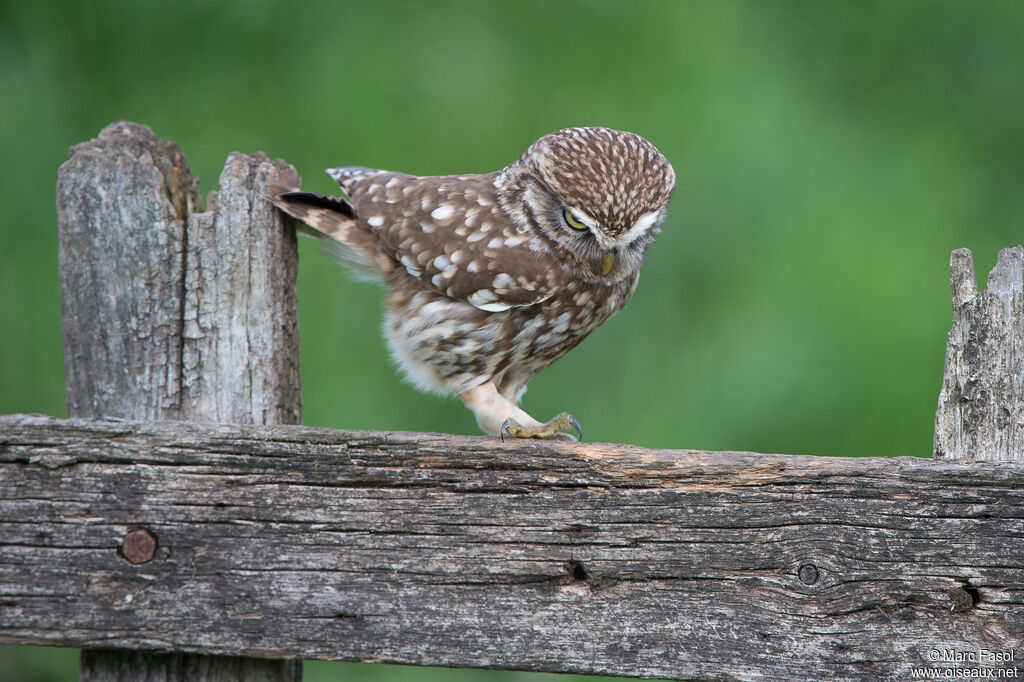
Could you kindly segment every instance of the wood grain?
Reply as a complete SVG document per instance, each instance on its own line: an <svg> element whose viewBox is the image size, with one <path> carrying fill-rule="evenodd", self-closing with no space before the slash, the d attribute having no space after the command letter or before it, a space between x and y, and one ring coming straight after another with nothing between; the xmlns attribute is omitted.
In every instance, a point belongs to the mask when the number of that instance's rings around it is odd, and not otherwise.
<svg viewBox="0 0 1024 682"><path fill-rule="evenodd" d="M249 656L322 658L698 679L903 679L935 649L1013 651L1024 636L1024 466L1014 462L966 463L907 458L865 459L650 450L607 444L500 443L496 439L419 434L334 431L295 426L270 427L70 420L18 415L0 417L0 538L0 642L73 646L108 646ZM158 538L155 559L133 565L118 553L124 535L141 527Z"/></svg>
<svg viewBox="0 0 1024 682"><path fill-rule="evenodd" d="M74 146L59 171L57 187L61 313L67 400L69 416L112 416L142 419L171 419L180 413L183 291L187 214L201 205L197 183L176 144L159 140L144 126L122 121L107 126L96 139Z"/></svg>

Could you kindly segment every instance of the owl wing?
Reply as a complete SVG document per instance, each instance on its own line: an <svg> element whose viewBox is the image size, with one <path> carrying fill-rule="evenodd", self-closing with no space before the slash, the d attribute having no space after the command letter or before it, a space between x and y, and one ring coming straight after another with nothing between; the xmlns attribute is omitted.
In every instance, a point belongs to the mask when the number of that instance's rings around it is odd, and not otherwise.
<svg viewBox="0 0 1024 682"><path fill-rule="evenodd" d="M539 303L551 297L558 263L541 240L513 223L497 202L493 182L494 174L480 175L421 177L357 167L346 167L327 171L347 193L359 222L378 237L382 248L408 273L441 295L466 302L484 311L498 312Z"/></svg>

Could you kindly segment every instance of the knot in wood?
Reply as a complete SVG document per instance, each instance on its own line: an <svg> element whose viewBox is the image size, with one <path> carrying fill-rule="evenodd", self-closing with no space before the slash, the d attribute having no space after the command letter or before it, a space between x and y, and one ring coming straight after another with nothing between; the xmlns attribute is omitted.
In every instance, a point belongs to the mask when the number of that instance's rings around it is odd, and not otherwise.
<svg viewBox="0 0 1024 682"><path fill-rule="evenodd" d="M157 545L156 538L148 531L144 529L136 529L128 532L123 539L121 547L121 553L128 561L134 564L140 564L150 562L154 557Z"/></svg>
<svg viewBox="0 0 1024 682"><path fill-rule="evenodd" d="M815 565L809 563L801 566L798 571L799 580L806 585L812 585L818 582L820 575Z"/></svg>

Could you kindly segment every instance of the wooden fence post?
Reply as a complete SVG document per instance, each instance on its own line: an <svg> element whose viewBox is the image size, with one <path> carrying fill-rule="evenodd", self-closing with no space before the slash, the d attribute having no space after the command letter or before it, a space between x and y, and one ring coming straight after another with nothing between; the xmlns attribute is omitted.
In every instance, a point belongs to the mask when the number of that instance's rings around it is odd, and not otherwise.
<svg viewBox="0 0 1024 682"><path fill-rule="evenodd" d="M953 325L948 337L943 385L940 394L936 418L933 450L936 460L1024 460L1024 249L1019 245L1001 251L983 292L977 290L971 250L959 249L952 253L950 267L953 308Z"/></svg>
<svg viewBox="0 0 1024 682"><path fill-rule="evenodd" d="M934 459L981 463L1004 460L1024 460L1024 248L1018 246L1000 250L996 266L990 271L984 291L978 291L971 251L965 247L951 252L950 265L953 323L948 335L943 379L936 415L933 448ZM948 590L954 608L971 609L979 593L966 584Z"/></svg>
<svg viewBox="0 0 1024 682"><path fill-rule="evenodd" d="M147 127L120 121L105 128L97 139L75 146L60 170L57 191L62 328L69 416L86 418L163 419L259 424L296 424L301 422L295 294L297 259L294 226L267 203L250 201L269 178L295 171L281 161L270 162L265 155L231 154L221 175L219 192L210 196L208 211L200 213L198 185L177 145L157 139ZM114 680L300 681L302 661L83 649L79 678L90 682ZM142 564L162 549L158 530L124 527L123 560Z"/></svg>

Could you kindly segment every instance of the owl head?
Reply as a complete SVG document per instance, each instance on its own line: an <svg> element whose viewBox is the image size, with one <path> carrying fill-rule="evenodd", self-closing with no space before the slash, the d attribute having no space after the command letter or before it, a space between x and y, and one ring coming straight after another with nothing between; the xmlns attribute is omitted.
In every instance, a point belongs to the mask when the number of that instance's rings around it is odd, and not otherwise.
<svg viewBox="0 0 1024 682"><path fill-rule="evenodd" d="M533 144L511 168L518 170L520 187L532 218L531 227L552 242L577 276L590 281L614 282L633 275L639 269L644 253L659 229L675 182L675 175L671 164L650 142L634 134L600 127L580 127L565 129L546 135Z"/></svg>

